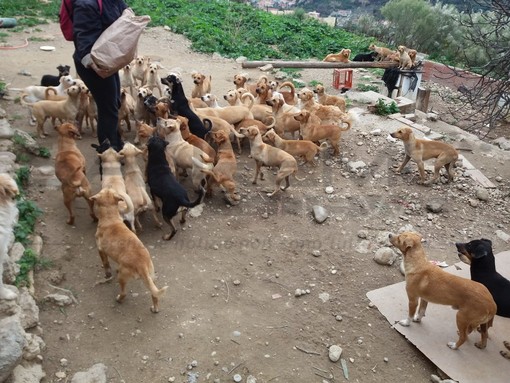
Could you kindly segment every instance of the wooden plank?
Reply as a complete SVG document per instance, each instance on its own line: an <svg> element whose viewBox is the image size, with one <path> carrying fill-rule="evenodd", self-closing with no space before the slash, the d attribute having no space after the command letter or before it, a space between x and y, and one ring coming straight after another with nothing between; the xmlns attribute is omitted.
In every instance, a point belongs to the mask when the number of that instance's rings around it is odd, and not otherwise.
<svg viewBox="0 0 510 383"><path fill-rule="evenodd" d="M392 68L400 65L396 62L387 61L375 62L350 62L346 63L336 62L310 61L289 61L277 60L275 61L246 61L242 63L242 68L257 68L266 65L271 65L275 68L325 68L323 69L334 68L346 69L355 68Z"/></svg>

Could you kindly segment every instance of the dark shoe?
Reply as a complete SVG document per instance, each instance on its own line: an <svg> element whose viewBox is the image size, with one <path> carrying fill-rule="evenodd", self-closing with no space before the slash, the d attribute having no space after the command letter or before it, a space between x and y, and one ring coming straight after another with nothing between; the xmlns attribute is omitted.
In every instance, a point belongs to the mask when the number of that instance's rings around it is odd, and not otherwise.
<svg viewBox="0 0 510 383"><path fill-rule="evenodd" d="M95 144L91 144L91 148L92 146L100 154L104 152L109 148L111 147L110 142L108 139L106 139L99 145Z"/></svg>

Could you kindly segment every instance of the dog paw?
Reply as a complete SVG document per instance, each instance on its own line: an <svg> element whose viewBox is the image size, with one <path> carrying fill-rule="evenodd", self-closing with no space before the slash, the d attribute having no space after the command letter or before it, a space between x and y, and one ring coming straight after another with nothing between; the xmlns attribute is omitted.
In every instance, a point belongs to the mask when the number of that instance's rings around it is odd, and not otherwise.
<svg viewBox="0 0 510 383"><path fill-rule="evenodd" d="M416 316L413 318L413 322L421 323L419 322L421 322L421 318L420 316Z"/></svg>
<svg viewBox="0 0 510 383"><path fill-rule="evenodd" d="M150 309L152 313L158 313L159 311L159 309L154 306L150 306L152 307Z"/></svg>
<svg viewBox="0 0 510 383"><path fill-rule="evenodd" d="M480 349L485 349L486 347L487 346L481 343L483 342L477 342L476 341L475 346Z"/></svg>
<svg viewBox="0 0 510 383"><path fill-rule="evenodd" d="M410 321L407 317L406 319L400 320L399 323L401 326L408 327L410 326Z"/></svg>
<svg viewBox="0 0 510 383"><path fill-rule="evenodd" d="M457 350L457 347L456 342L448 342L447 344L449 348L451 348L453 350Z"/></svg>

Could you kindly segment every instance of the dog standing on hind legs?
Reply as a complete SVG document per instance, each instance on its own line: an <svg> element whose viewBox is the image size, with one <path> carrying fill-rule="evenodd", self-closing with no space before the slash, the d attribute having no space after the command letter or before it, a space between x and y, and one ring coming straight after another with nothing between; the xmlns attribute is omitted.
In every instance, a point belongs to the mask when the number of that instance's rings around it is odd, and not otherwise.
<svg viewBox="0 0 510 383"><path fill-rule="evenodd" d="M73 225L75 220L73 208L73 201L78 197L82 197L86 199L89 207L90 216L95 220L97 220L93 210L93 204L90 199L91 195L90 183L86 176L86 165L85 158L76 145L76 138L81 136L77 127L70 123L65 123L55 127L59 134L58 143L58 151L55 160L55 174L61 183L61 187L64 203L69 213L67 224Z"/></svg>
<svg viewBox="0 0 510 383"><path fill-rule="evenodd" d="M117 302L122 303L126 295L126 284L130 278L140 278L151 293L152 301L151 311L156 314L159 310L159 298L167 291L168 286L158 289L154 283L152 277L154 267L149 252L135 233L128 229L119 213L118 204L125 198L111 188L105 188L91 198L94 202L99 220L95 236L97 246L104 270L106 278L111 278L112 274L108 258L113 259L118 265L118 272L117 276L120 287L120 294L116 297Z"/></svg>
<svg viewBox="0 0 510 383"><path fill-rule="evenodd" d="M171 172L165 153L165 148L169 143L157 136L152 136L147 143L148 152L148 156L146 172L150 192L156 205L158 200L162 203L161 209L164 220L172 229L169 234L164 235L163 239L168 240L172 239L177 231L172 219L181 211L181 217L180 224L185 223L187 209L194 207L200 204L205 193L204 187L200 187L198 198L194 201L190 202L185 188L179 184L175 177Z"/></svg>

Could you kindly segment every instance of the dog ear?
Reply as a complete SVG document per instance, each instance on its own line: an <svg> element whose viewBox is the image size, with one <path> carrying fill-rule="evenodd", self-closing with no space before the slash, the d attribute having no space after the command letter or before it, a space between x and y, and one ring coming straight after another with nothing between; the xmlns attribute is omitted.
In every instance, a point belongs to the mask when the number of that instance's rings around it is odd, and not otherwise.
<svg viewBox="0 0 510 383"><path fill-rule="evenodd" d="M492 244L491 240L483 238L480 240L488 244L488 247L489 245L492 249Z"/></svg>

